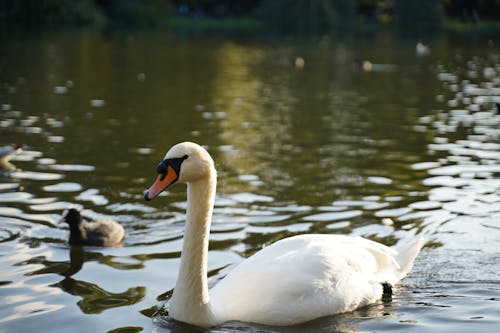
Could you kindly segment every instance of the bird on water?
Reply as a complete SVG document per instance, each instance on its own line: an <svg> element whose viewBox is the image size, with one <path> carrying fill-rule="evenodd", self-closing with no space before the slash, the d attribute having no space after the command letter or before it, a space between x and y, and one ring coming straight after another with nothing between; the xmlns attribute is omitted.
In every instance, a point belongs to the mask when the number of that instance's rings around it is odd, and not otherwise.
<svg viewBox="0 0 500 333"><path fill-rule="evenodd" d="M237 265L209 291L207 280L207 262L210 226L215 198L217 177L213 159L205 149L195 143L183 142L172 147L156 168L157 179L144 195L148 202L175 183L187 183L187 209L181 260L176 285L168 305L169 316L176 320L195 325L209 327L229 321L238 321L280 326L299 324L320 317L354 310L382 299L384 295L391 294L393 286L410 272L416 257L424 244L424 238L416 238L395 247L390 247L361 237L329 234L305 234L282 239L262 249Z"/></svg>
<svg viewBox="0 0 500 333"><path fill-rule="evenodd" d="M124 228L117 222L108 218L98 220L94 222L88 222L84 221L80 212L74 208L63 211L61 222L64 222L68 224L70 229L69 244L74 245L105 246L118 246L123 243L125 236Z"/></svg>

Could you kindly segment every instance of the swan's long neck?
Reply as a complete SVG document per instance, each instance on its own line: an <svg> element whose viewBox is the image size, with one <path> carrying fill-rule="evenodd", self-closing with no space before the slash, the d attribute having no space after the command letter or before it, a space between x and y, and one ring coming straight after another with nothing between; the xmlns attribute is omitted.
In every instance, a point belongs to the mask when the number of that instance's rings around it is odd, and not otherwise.
<svg viewBox="0 0 500 333"><path fill-rule="evenodd" d="M215 196L216 182L216 174L214 169L208 177L188 184L187 189L187 213L180 267L178 278L171 300L169 313L172 318L189 323L202 326L208 326L214 324L210 307L207 279L207 263L209 232Z"/></svg>

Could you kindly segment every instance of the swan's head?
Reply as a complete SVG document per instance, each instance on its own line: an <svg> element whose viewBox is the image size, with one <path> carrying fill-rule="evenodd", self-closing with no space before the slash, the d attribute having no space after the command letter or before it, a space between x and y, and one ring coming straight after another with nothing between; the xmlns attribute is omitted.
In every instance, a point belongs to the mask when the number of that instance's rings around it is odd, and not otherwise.
<svg viewBox="0 0 500 333"><path fill-rule="evenodd" d="M197 144L190 142L183 142L172 147L167 153L162 161L158 164L157 169L158 177L154 183L145 193L145 200L149 201L154 198L170 186L177 182L189 183L209 177L214 170L214 163L208 152L203 148Z"/></svg>

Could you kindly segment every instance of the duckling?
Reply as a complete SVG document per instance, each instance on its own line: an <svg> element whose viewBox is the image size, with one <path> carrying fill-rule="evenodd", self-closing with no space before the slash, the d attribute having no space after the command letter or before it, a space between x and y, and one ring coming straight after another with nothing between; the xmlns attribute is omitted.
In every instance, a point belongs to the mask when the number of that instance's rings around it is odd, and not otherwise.
<svg viewBox="0 0 500 333"><path fill-rule="evenodd" d="M105 246L117 246L122 244L125 234L123 227L118 223L111 219L102 219L95 222L89 223L84 222L80 213L77 209L71 208L63 212L61 222L65 222L69 225L70 229L69 244L76 245Z"/></svg>

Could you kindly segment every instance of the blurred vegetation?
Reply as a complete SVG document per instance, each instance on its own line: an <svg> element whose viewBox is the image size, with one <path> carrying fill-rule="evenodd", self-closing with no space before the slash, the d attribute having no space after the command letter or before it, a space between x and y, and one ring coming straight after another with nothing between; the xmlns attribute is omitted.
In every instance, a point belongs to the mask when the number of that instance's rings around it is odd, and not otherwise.
<svg viewBox="0 0 500 333"><path fill-rule="evenodd" d="M166 25L171 15L171 7L169 2L164 0L101 0L95 2L104 13L108 21L108 25L121 27L140 26L159 26Z"/></svg>
<svg viewBox="0 0 500 333"><path fill-rule="evenodd" d="M0 0L0 24L6 26L18 26L30 28L38 27L87 26L97 27L112 26L126 27L135 26L153 26L166 24L171 16L171 6L169 2L164 0Z"/></svg>
<svg viewBox="0 0 500 333"><path fill-rule="evenodd" d="M443 17L441 1L431 0L394 0L394 12L397 16L397 24L400 29L405 32L437 31L441 28Z"/></svg>
<svg viewBox="0 0 500 333"><path fill-rule="evenodd" d="M483 25L488 28L497 27L500 23L500 0L0 0L0 27L31 28L40 27L85 26L101 28L106 27L119 27L117 28L160 26L175 28L198 27L202 29L257 30L259 29L310 32L340 29L347 31L367 26L373 29L386 26L393 27L401 31L416 33L438 31L444 28L452 27L459 30L469 25Z"/></svg>
<svg viewBox="0 0 500 333"><path fill-rule="evenodd" d="M255 12L255 17L269 27L273 29L284 30L314 31L331 29L343 26L350 26L354 21L356 10L357 1L353 0L319 0L315 1L303 0L296 0L292 1L286 0L275 0L273 1L261 1Z"/></svg>
<svg viewBox="0 0 500 333"><path fill-rule="evenodd" d="M74 0L70 1L50 0L0 0L0 22L4 25L9 25L30 27L41 26L80 25L99 25L103 24L104 17L102 12L98 9L93 0Z"/></svg>

